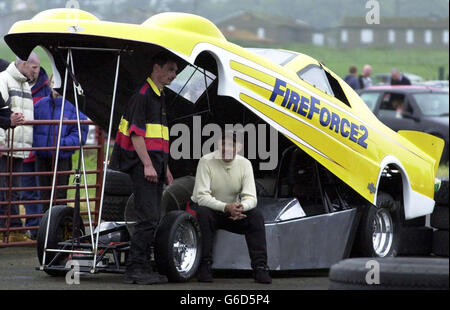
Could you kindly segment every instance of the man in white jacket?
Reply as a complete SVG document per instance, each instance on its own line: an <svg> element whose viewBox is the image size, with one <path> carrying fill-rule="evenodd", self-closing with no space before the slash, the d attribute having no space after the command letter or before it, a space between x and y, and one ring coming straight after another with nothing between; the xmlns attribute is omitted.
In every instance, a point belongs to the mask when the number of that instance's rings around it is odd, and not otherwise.
<svg viewBox="0 0 450 310"><path fill-rule="evenodd" d="M8 108L14 113L21 115L23 120L33 120L34 109L32 98L31 89L27 81L32 79L39 67L32 61L24 61L18 58L15 62L11 63L6 70L0 73L0 95L4 104L4 109ZM0 129L0 171L4 172L8 171L12 161L13 172L21 172L24 158L28 157L30 151L16 151L12 153L5 153L5 149L11 144L10 135L5 129ZM14 135L13 148L28 148L32 146L33 132L33 126L28 125L26 126L20 126L14 129ZM9 242L30 241L24 232L16 232L12 231L9 236ZM0 192L1 201L16 201L20 199L20 193L14 190L9 198L9 192ZM23 227L22 223L20 219L12 219L8 222L10 227ZM20 177L14 176L12 180L12 187L20 187ZM8 215L8 205L0 205L0 215ZM11 205L11 215L19 215L19 209L18 205ZM1 186L9 185L9 179L2 177L0 181ZM8 223L7 219L0 221L1 227L6 227Z"/></svg>
<svg viewBox="0 0 450 310"><path fill-rule="evenodd" d="M202 236L202 256L197 278L201 282L213 282L211 269L212 261L212 254L214 235L217 229L224 229L236 233L245 235L251 261L255 282L269 284L271 280L268 269L264 218L256 207L257 203L256 189L251 162L247 159L237 154L240 145L236 145L236 133L226 132L222 138L221 149L202 157L198 164L193 194L191 198L193 209L196 213Z"/></svg>

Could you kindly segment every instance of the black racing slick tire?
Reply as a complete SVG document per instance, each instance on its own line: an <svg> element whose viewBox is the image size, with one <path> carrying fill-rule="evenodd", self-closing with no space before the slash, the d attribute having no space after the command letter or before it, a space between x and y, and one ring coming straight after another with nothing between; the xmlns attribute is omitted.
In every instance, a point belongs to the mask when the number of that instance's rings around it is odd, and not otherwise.
<svg viewBox="0 0 450 310"><path fill-rule="evenodd" d="M430 225L433 227L438 229L449 230L449 206L437 205L436 205L430 217Z"/></svg>
<svg viewBox="0 0 450 310"><path fill-rule="evenodd" d="M125 196L129 197L133 192L133 184L131 179L129 175L125 173L111 169L107 169L106 173L106 177L104 193L109 195L120 196Z"/></svg>
<svg viewBox="0 0 450 310"><path fill-rule="evenodd" d="M328 289L337 290L448 290L449 286L449 268L448 259L436 258L388 257L386 258L355 258L343 260L331 267L329 275L330 284Z"/></svg>
<svg viewBox="0 0 450 310"><path fill-rule="evenodd" d="M435 199L436 205L445 206L449 207L449 178L443 178L445 179L441 179L441 185L439 189L435 194L434 201Z"/></svg>
<svg viewBox="0 0 450 310"><path fill-rule="evenodd" d="M102 220L107 221L124 221L124 214L126 206L129 196L120 196L105 194L104 196L102 212Z"/></svg>
<svg viewBox="0 0 450 310"><path fill-rule="evenodd" d="M191 176L184 176L174 180L172 184L166 187L163 192L161 200L161 209L163 217L167 213L171 211L178 210L185 210L186 204L190 201L195 183L195 177Z"/></svg>
<svg viewBox="0 0 450 310"><path fill-rule="evenodd" d="M256 189L257 197L270 197L270 196L269 192L265 189L264 185L258 180L255 180L255 185Z"/></svg>
<svg viewBox="0 0 450 310"><path fill-rule="evenodd" d="M156 234L154 252L155 250L155 259L158 272L167 276L170 282L185 282L192 278L196 273L200 263L201 253L201 237L200 228L195 217L184 211L171 211L164 216L157 230Z"/></svg>
<svg viewBox="0 0 450 310"><path fill-rule="evenodd" d="M433 254L437 255L438 256L449 257L449 231L447 230L437 230L433 232L433 251L432 249Z"/></svg>
<svg viewBox="0 0 450 310"><path fill-rule="evenodd" d="M51 218L50 216L50 209L43 215L37 235L37 254L39 262L42 266L45 245L45 241L47 228L47 224L50 218L50 225L48 231L47 249L58 249L58 243L72 238L74 209L64 205L60 205L56 206L53 206L51 212ZM68 258L68 254L60 254L56 261L53 262L53 265L65 265ZM51 270L44 269L47 274L54 276L64 276L67 271ZM55 257L58 254L54 252L46 252L45 264L49 264ZM79 225L80 229L80 235L84 235L85 229L81 217Z"/></svg>
<svg viewBox="0 0 450 310"><path fill-rule="evenodd" d="M432 251L433 229L426 227L401 227L400 231L398 244L397 251L397 256L404 256L415 255L428 256Z"/></svg>

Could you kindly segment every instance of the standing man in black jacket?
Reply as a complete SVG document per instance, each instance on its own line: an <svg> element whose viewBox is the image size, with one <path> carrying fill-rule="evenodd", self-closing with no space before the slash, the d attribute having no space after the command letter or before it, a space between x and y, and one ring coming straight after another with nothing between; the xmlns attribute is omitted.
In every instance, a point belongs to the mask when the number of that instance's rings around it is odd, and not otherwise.
<svg viewBox="0 0 450 310"><path fill-rule="evenodd" d="M404 74L400 73L398 69L394 68L391 72L391 85L411 85L411 82Z"/></svg>
<svg viewBox="0 0 450 310"><path fill-rule="evenodd" d="M177 75L178 68L176 56L164 51L153 58L150 76L139 90L129 100L126 111L121 120L110 162L110 168L128 173L133 181L133 190L135 197L135 211L137 218L137 223L135 227L135 231L132 236L128 262L124 278L125 283L134 284L154 284L167 282L167 278L153 271L150 264L151 248L154 242L155 232L160 220L161 211L160 205L164 182L171 185L173 178L168 166L169 144L169 133L166 114L165 99L163 88L171 83Z"/></svg>

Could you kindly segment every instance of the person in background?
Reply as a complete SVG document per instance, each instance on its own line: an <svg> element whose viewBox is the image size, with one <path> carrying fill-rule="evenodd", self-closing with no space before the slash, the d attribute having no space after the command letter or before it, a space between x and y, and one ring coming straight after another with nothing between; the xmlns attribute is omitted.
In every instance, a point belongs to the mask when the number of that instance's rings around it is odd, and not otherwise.
<svg viewBox="0 0 450 310"><path fill-rule="evenodd" d="M14 128L17 126L22 124L24 120L23 118L23 114L21 113L13 113L10 108L3 99L2 95L1 97L0 95L0 128L6 130L10 128ZM9 62L6 61L0 58L0 72L4 72L9 65ZM0 158L1 156L1 150L0 152Z"/></svg>
<svg viewBox="0 0 450 310"><path fill-rule="evenodd" d="M2 72L9 66L9 62L5 60L0 58L0 72Z"/></svg>
<svg viewBox="0 0 450 310"><path fill-rule="evenodd" d="M50 85L52 91L50 95L39 100L34 107L35 120L60 120L62 105L62 97L57 91L53 89L53 78L50 78ZM58 125L34 125L33 147L52 147L57 146L58 130ZM37 170L41 172L53 171L56 160L55 155L57 151L36 151L36 162ZM79 146L79 137L77 124L68 124L62 126L60 146ZM72 171L72 156L75 150L60 150L58 164L58 171ZM76 107L66 100L64 108L63 120L77 120ZM39 176L39 182L40 186L52 186L53 175ZM57 175L56 185L68 185L70 174ZM55 191L55 199L67 199L67 189L59 189ZM81 143L85 144L87 137L88 129L88 125L81 125ZM43 190L41 193L41 200L50 200L51 190ZM80 112L79 117L80 120L87 120L86 116ZM50 203L44 205L43 212L48 210Z"/></svg>
<svg viewBox="0 0 450 310"><path fill-rule="evenodd" d="M411 85L411 82L404 74L400 73L398 69L394 68L391 72L391 85Z"/></svg>
<svg viewBox="0 0 450 310"><path fill-rule="evenodd" d="M41 99L50 95L52 91L49 84L49 78L44 68L40 67L40 60L37 54L31 53L29 60L32 59L33 62L39 65L39 71L33 74L33 79L28 82L30 84L34 105ZM35 152L31 152L28 158L24 159L23 168L24 172L37 172ZM39 186L39 176L22 176L22 187L35 187ZM25 210L27 215L40 214L43 212L43 208L42 204L25 204ZM40 192L36 190L22 191L22 200L31 201L40 200ZM26 221L26 226L39 226L40 222L40 218L28 218ZM29 235L31 239L36 240L37 230L30 230Z"/></svg>
<svg viewBox="0 0 450 310"><path fill-rule="evenodd" d="M14 128L17 126L22 124L24 120L23 115L22 113L13 113L8 106L1 96L0 97L0 128L6 130L10 128ZM0 148L0 157L2 156L2 152Z"/></svg>
<svg viewBox="0 0 450 310"><path fill-rule="evenodd" d="M392 101L392 105L396 112L396 118L403 118L403 114L405 111L405 105L403 100L399 99L396 99Z"/></svg>
<svg viewBox="0 0 450 310"><path fill-rule="evenodd" d="M357 70L356 66L350 66L349 69L349 74L345 76L344 81L355 90L359 90L360 89L360 85L357 76Z"/></svg>
<svg viewBox="0 0 450 310"><path fill-rule="evenodd" d="M360 86L361 89L364 89L372 86L371 72L372 70L371 66L367 64L363 67L362 74L358 76L360 77L358 79Z"/></svg>
<svg viewBox="0 0 450 310"><path fill-rule="evenodd" d="M16 62L10 63L6 70L0 73L0 97L2 97L0 105L2 112L7 114L12 112L9 124L12 127L19 124L12 118L19 115L19 123L25 120L33 120L33 104L31 90L28 81L33 79L39 67L32 59L24 61L17 57ZM29 151L16 151L6 154L0 150L0 171L4 172L9 171L11 163L13 172L22 172L23 160L29 156ZM14 139L12 147L15 149L20 148L31 148L33 136L33 127L29 125L25 126L19 126L14 129ZM26 234L19 231L12 231L8 234L9 242L22 242L31 241ZM1 201L16 201L20 200L20 192L16 191L12 191L11 198L7 192L0 192ZM6 149L10 144L8 132L0 128L0 148ZM18 218L1 221L1 226L9 226L15 228L22 227L22 221ZM12 179L12 184L8 183L9 178L0 178L2 188L7 184L13 187L20 187L20 177L14 176ZM0 205L0 214L5 215L9 214L8 205ZM11 215L18 215L20 214L18 205L11 205ZM2 121L3 125L8 125L6 120L6 124Z"/></svg>

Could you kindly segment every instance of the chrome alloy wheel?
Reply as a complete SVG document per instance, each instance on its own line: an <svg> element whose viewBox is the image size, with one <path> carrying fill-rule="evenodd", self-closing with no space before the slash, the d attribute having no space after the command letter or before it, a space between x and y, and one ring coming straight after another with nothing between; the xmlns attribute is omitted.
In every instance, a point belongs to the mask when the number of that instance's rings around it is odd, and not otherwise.
<svg viewBox="0 0 450 310"><path fill-rule="evenodd" d="M385 257L390 251L393 245L394 233L394 226L392 218L388 210L384 208L379 208L376 213L373 222L373 233L372 237L373 247L374 251L378 257Z"/></svg>
<svg viewBox="0 0 450 310"><path fill-rule="evenodd" d="M198 252L197 250L198 246L198 241L195 229L191 224L180 224L176 229L175 237L173 244L173 256L175 265L179 273L188 273L193 267L195 263Z"/></svg>

